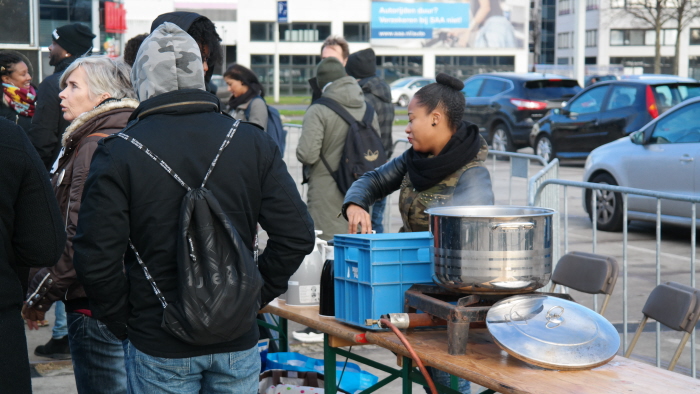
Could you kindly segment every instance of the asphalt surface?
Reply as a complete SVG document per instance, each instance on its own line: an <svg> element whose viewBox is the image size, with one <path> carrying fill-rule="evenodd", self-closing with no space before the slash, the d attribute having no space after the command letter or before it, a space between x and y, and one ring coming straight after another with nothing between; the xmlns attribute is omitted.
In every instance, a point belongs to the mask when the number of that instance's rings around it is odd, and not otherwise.
<svg viewBox="0 0 700 394"><path fill-rule="evenodd" d="M628 343L641 317L641 311L647 296L656 284L656 258L655 225L651 223L631 222L629 236L629 273L627 278L628 296ZM71 366L63 362L47 364L50 360L34 356L33 349L49 340L51 333L50 327L26 333L31 362L42 375L33 379L34 393L76 393ZM673 281L690 284L690 233L688 229L663 225L661 235L661 282ZM569 251L593 251L591 224L582 207L580 191L570 188L567 196L569 211ZM491 160L487 164L492 174L496 203L506 205L509 200L509 162L497 161L494 173ZM656 355L655 324L648 324L633 354L634 358L654 365ZM613 256L622 264L622 234L598 232L595 252ZM661 365L665 368L683 335L662 327L660 345ZM623 312L622 301L623 280L622 273L605 316L622 331ZM395 366L395 356L389 351L374 347L354 347L352 351L390 366ZM565 163L561 166L559 179L582 181L583 168L581 163ZM527 186L525 179L514 179L511 189L513 205L525 205ZM293 350L317 358L323 358L322 346L318 344L307 345L292 341ZM688 342L675 371L689 376L691 342ZM391 211L392 232L397 232L401 219L396 206L398 198L393 195ZM572 291L571 294L576 301L591 308L595 305L592 296ZM395 381L382 389L382 393L393 394L401 393L401 382ZM404 126L395 126L394 139L405 138ZM291 161L288 168L296 179L301 174ZM293 153L296 143L292 134L288 141L288 151ZM381 378L388 376L380 371L370 368L365 369ZM303 329L300 325L290 321L290 332ZM530 175L541 169L541 165L530 165ZM406 144L398 144L395 155L406 149ZM415 393L423 393L421 386L413 385ZM532 149L526 148L520 153L532 153ZM47 318L53 322L53 314L49 311ZM481 391L475 387L472 392ZM284 109L293 109L285 105ZM601 296L598 305L603 301Z"/></svg>

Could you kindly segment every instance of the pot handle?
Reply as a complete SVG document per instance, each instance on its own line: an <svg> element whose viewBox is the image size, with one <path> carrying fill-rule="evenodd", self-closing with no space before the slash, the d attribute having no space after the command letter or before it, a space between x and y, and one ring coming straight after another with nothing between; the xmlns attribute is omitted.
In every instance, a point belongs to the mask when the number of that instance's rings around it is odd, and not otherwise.
<svg viewBox="0 0 700 394"><path fill-rule="evenodd" d="M495 230L499 229L504 230L509 230L532 229L536 225L532 222L507 222L503 223L490 223L491 230Z"/></svg>

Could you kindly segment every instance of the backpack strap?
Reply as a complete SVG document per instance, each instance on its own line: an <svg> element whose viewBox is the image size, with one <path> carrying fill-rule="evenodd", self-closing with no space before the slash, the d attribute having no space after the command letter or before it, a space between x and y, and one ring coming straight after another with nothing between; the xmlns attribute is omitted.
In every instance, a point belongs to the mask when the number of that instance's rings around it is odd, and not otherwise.
<svg viewBox="0 0 700 394"><path fill-rule="evenodd" d="M371 128L372 126L372 121L374 117L375 111L373 107L369 102L365 101L366 106L366 110L362 120L366 127Z"/></svg>
<svg viewBox="0 0 700 394"><path fill-rule="evenodd" d="M204 187L211 173L216 165L220 155L223 151L229 144L231 140L236 132L239 125L241 121L240 120L236 120L227 134L214 159L211 164L206 174L200 187Z"/></svg>
<svg viewBox="0 0 700 394"><path fill-rule="evenodd" d="M161 303L164 310L168 304L166 300L156 284L154 280L150 274L145 264L141 258L140 255L132 243L131 239L129 239L129 245L135 254L137 260L140 266L144 272L146 278L151 285L153 289L155 294Z"/></svg>
<svg viewBox="0 0 700 394"><path fill-rule="evenodd" d="M167 164L154 153L144 146L144 145L134 138L122 132L120 132L115 135L130 142L135 146L144 152L155 161L167 172L182 186L188 191L192 190Z"/></svg>
<svg viewBox="0 0 700 394"><path fill-rule="evenodd" d="M326 106L332 110L341 117L344 121L350 125L357 121L345 108L336 101L327 97L321 97L312 104L318 104Z"/></svg>

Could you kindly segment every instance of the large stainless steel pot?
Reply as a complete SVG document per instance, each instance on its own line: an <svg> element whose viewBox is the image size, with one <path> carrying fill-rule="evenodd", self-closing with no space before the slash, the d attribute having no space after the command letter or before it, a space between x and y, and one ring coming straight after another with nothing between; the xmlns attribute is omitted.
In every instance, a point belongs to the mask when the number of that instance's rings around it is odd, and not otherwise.
<svg viewBox="0 0 700 394"><path fill-rule="evenodd" d="M530 292L546 285L550 281L552 266L552 218L555 211L550 209L534 207L502 206L460 206L432 208L426 211L430 216L430 229L434 237L434 272L433 281L439 285L454 291L469 293L504 294L514 294Z"/></svg>

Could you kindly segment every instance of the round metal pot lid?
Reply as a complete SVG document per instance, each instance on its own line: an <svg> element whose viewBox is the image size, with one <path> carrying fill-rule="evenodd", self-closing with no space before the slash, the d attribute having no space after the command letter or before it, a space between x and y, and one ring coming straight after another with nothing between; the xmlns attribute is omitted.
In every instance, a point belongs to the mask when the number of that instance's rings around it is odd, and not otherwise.
<svg viewBox="0 0 700 394"><path fill-rule="evenodd" d="M551 296L535 294L512 296L493 305L487 313L486 324L497 345L514 357L541 367L563 370L589 369L607 363L616 355L620 345L620 338L614 326L602 316L591 310L574 302Z"/></svg>

